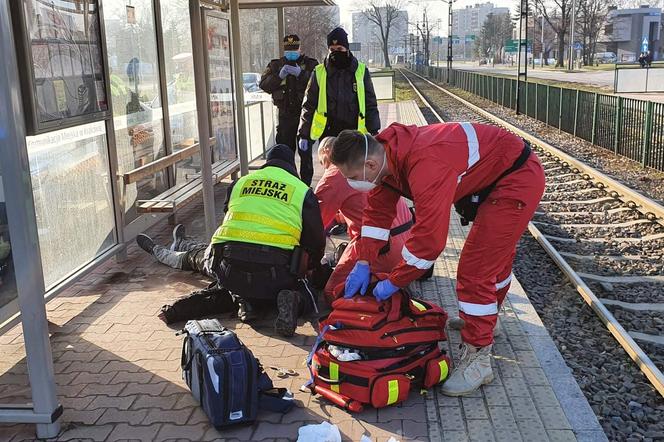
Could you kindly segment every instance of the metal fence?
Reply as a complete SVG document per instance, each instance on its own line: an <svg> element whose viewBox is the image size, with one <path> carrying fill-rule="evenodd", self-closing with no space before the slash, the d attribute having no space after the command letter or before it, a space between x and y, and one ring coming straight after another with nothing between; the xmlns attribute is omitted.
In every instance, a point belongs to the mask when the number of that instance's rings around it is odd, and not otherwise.
<svg viewBox="0 0 664 442"><path fill-rule="evenodd" d="M523 113L558 129L583 139L589 142L639 162L643 165L664 172L664 103L659 103L542 84L529 82L522 90L521 107ZM516 79L460 70L451 70L449 85L487 99L507 108L516 109ZM435 67L417 66L417 72L440 84L448 83L447 69Z"/></svg>
<svg viewBox="0 0 664 442"><path fill-rule="evenodd" d="M637 64L632 63L620 64L615 64L614 87L614 93L623 93L664 92L664 63L660 62L656 62L644 68Z"/></svg>

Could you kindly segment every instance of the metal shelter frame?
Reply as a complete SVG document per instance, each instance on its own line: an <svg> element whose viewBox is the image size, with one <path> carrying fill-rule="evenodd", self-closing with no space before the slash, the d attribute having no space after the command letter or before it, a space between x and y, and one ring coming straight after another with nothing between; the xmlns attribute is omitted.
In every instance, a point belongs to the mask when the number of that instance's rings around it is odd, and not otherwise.
<svg viewBox="0 0 664 442"><path fill-rule="evenodd" d="M63 408L57 399L52 353L49 337L45 303L113 256L121 260L125 259L125 226L117 180L112 180L115 244L46 294L30 171L22 98L17 63L0 64L0 163L4 165L0 179L10 192L5 192L7 213L18 298L19 313L0 325L0 334L21 320L32 399L32 404L0 404L0 423L23 423L36 424L37 438L50 438L58 435ZM239 9L262 8L276 8L278 13L279 44L284 34L284 6L334 6L333 0L249 0L189 0L196 89L195 93L198 112L198 129L200 144L203 197L207 233L211 236L216 225L215 219L211 149L208 144L210 128L206 64L204 43L206 30L202 20L206 10L222 11L230 16L231 59L235 97L236 137L241 174L248 174L248 148L244 110L244 92L242 78ZM6 60L17 60L17 55L10 3L16 0L0 0L0 52ZM152 0L154 7L155 29L157 41L157 56L161 78L160 91L162 100L166 99L163 31L161 17L160 0ZM110 174L117 177L117 157L113 119L110 112L105 120ZM102 46L106 86L110 85L103 15L103 0L99 0ZM163 106L165 144L170 145L169 115L168 106ZM169 183L174 183L174 176L168 176Z"/></svg>

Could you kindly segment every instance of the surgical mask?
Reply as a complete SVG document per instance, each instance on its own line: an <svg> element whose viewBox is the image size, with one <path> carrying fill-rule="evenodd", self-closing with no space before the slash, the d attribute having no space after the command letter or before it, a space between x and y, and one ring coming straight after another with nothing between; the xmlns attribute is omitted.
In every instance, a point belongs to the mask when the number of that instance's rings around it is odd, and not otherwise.
<svg viewBox="0 0 664 442"><path fill-rule="evenodd" d="M377 186L376 181L382 172L384 168L386 160L386 156L384 151L383 162L379 171L375 179L372 182L366 181L366 166L363 167L363 180L347 179L349 186L354 189L361 192L369 192ZM364 163L365 165L368 157L368 139L366 134L364 135L365 143L365 156Z"/></svg>
<svg viewBox="0 0 664 442"><path fill-rule="evenodd" d="M299 51L288 50L290 51L284 51L284 57L289 61L295 61L299 59L300 58L300 54Z"/></svg>

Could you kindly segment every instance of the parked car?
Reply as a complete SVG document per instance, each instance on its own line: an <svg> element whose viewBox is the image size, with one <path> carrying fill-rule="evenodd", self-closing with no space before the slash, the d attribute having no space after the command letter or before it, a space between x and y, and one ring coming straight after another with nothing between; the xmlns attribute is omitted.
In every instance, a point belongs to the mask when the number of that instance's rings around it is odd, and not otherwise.
<svg viewBox="0 0 664 442"><path fill-rule="evenodd" d="M259 84L261 75L258 73L247 72L249 73L243 73L243 85L246 92L259 92L260 90Z"/></svg>
<svg viewBox="0 0 664 442"><path fill-rule="evenodd" d="M616 63L617 59L616 54L612 52L599 52L595 54L595 61L598 63L605 64Z"/></svg>

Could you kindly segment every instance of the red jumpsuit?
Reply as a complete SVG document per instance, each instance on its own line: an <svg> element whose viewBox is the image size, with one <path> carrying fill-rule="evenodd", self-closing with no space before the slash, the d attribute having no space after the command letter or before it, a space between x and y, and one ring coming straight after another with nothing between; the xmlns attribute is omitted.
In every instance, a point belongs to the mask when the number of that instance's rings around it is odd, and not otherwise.
<svg viewBox="0 0 664 442"><path fill-rule="evenodd" d="M390 282L401 288L415 280L431 267L446 245L451 209L454 202L466 195L473 194L490 185L505 171L511 167L525 146L522 139L498 127L472 123L448 123L417 127L394 123L379 134L377 139L385 145L390 176L369 193L368 206L364 213L359 258L373 263L394 216L399 195L395 190L414 200L417 217L411 236L404 246L400 263L389 275ZM512 264L517 243L537 207L544 190L544 172L537 156L533 152L523 166L500 180L479 209L461 254L457 275L457 291L460 314L466 324L462 332L462 341L479 347L491 344L498 310L509 288Z"/></svg>
<svg viewBox="0 0 664 442"><path fill-rule="evenodd" d="M358 242L362 220L363 212L367 204L367 193L360 192L350 187L347 181L341 173L335 166L331 165L326 170L323 176L316 186L315 193L318 199L322 217L323 225L328 225L336 216L339 211L348 227L350 241L335 268L324 289L324 296L329 301L334 299L333 293L334 289L344 282L358 259ZM390 248L388 252L378 256L374 263L373 268L375 272L389 273L396 267L401 259L401 252L406 241L410 236L410 230L401 234L390 237ZM391 228L403 225L412 220L412 215L404 199L400 198L397 203L396 215L390 223Z"/></svg>

